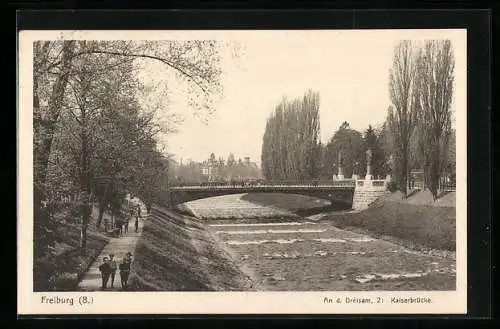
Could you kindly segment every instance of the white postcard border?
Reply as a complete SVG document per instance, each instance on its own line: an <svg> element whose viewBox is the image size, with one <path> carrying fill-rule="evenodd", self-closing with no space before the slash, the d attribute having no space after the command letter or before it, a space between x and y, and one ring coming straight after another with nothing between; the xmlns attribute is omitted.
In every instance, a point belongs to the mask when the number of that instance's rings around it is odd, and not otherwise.
<svg viewBox="0 0 500 329"><path fill-rule="evenodd" d="M439 292L435 291L333 292L153 292L61 292L33 293L33 154L32 107L33 74L32 70L33 56L32 41L63 38L70 39L132 40L149 39L231 39L259 37L277 37L281 33L329 33L333 35L367 33L388 35L396 32L401 39L445 38L454 40L454 52L460 56L463 65L455 66L455 71L462 70L461 74L467 75L466 46L467 31L463 29L415 30L288 31L21 31L19 35L18 154L18 234L17 238L18 266L18 313L23 315L34 314L46 315L51 314L366 314L464 314L467 310L467 133L467 86L454 91L462 95L460 104L456 104L457 159L456 224L456 279L457 287L456 291ZM371 304L335 302L338 298L344 301L346 297L353 298L382 298L384 302ZM72 298L74 305L41 303L43 297ZM430 298L433 303L392 303L391 298Z"/></svg>

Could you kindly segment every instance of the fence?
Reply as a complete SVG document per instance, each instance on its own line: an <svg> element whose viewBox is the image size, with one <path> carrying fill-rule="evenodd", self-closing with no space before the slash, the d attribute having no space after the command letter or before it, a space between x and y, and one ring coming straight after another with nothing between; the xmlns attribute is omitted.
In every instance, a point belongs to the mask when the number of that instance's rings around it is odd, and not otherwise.
<svg viewBox="0 0 500 329"><path fill-rule="evenodd" d="M242 187L240 188L249 187L355 187L355 181L351 179L345 179L347 180L325 181L298 181L300 180L292 181L251 181L235 182L237 181L229 182L200 182L199 184L189 183L178 183L171 186L173 188L188 188L193 187L216 188L235 188Z"/></svg>
<svg viewBox="0 0 500 329"><path fill-rule="evenodd" d="M456 191L456 182L451 180L450 179L446 177L441 177L438 183L438 190L441 191L448 192L452 192ZM426 187L425 182L422 180L414 180L408 182L409 188L411 190L424 190Z"/></svg>

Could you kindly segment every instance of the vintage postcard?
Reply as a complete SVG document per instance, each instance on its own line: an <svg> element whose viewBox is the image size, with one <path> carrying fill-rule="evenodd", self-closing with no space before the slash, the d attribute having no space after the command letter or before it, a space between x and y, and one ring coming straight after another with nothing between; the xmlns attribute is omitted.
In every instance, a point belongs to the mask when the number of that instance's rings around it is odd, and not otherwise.
<svg viewBox="0 0 500 329"><path fill-rule="evenodd" d="M18 314L462 314L467 313L467 198L466 194L467 34L465 29L436 30L124 31L21 31L19 35L18 160Z"/></svg>

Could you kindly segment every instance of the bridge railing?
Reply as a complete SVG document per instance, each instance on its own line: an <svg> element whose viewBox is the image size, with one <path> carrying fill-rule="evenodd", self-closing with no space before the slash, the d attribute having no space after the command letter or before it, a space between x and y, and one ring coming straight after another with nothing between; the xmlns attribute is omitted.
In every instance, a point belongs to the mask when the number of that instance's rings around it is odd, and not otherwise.
<svg viewBox="0 0 500 329"><path fill-rule="evenodd" d="M353 179L346 179L344 180L334 180L323 181L319 180L313 181L254 181L241 182L239 181L227 182L201 182L197 184L193 183L180 183L172 184L171 187L176 188L187 188L191 187L216 188L261 187L302 187L306 186L311 187L354 187L356 183Z"/></svg>

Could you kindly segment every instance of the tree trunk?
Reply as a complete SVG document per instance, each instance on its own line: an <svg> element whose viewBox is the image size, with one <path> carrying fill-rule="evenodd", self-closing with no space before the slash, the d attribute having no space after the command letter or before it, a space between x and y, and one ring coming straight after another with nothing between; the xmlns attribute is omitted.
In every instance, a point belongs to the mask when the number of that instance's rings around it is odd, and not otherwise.
<svg viewBox="0 0 500 329"><path fill-rule="evenodd" d="M90 160L88 134L88 124L85 110L81 107L82 114L81 121L81 125L83 129L81 133L81 151L82 155L81 162L81 172L80 181L82 190L84 195L81 228L81 238L80 245L82 254L85 254L86 250L87 236L87 230L90 219L91 207L90 201L91 189L90 164Z"/></svg>
<svg viewBox="0 0 500 329"><path fill-rule="evenodd" d="M102 224L102 221L105 210L109 200L107 195L108 193L108 185L106 184L103 191L102 190L102 194L99 199L99 213L96 224L97 229L101 229L100 228Z"/></svg>
<svg viewBox="0 0 500 329"><path fill-rule="evenodd" d="M99 202L99 213L98 218L96 224L96 226L99 230L102 224L102 221L105 209L105 203L103 202Z"/></svg>
<svg viewBox="0 0 500 329"><path fill-rule="evenodd" d="M86 254L87 238L87 232L88 224L84 224L82 223L81 229L80 244L81 254L84 255Z"/></svg>
<svg viewBox="0 0 500 329"><path fill-rule="evenodd" d="M408 148L407 146L403 146L400 162L399 166L400 168L400 175L399 180L400 190L403 194L403 198L406 199L408 194L408 185L407 187L408 181Z"/></svg>
<svg viewBox="0 0 500 329"><path fill-rule="evenodd" d="M62 51L61 73L57 78L54 84L50 98L48 101L48 109L42 113L38 92L38 82L39 74L34 74L33 116L34 139L34 181L41 193L41 198L35 199L35 207L40 207L40 203L45 194L45 188L48 163L56 124L60 114L63 102L65 89L67 85L72 63L71 62L74 51L74 45L75 41L65 41Z"/></svg>

